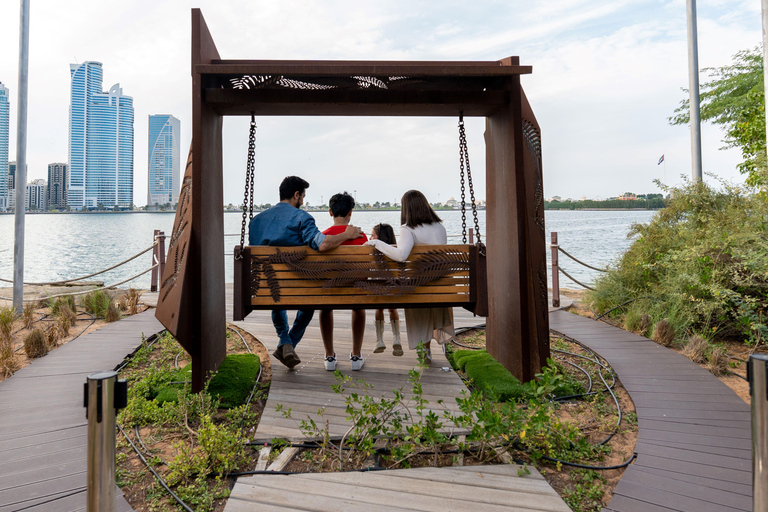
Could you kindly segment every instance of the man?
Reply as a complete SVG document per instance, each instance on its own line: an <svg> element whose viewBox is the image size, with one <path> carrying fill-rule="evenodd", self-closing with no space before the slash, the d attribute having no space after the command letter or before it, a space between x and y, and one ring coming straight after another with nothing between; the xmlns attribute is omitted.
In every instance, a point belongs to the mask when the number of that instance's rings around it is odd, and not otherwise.
<svg viewBox="0 0 768 512"><path fill-rule="evenodd" d="M350 225L341 233L334 235L325 235L320 232L310 214L300 209L303 204L306 190L309 186L308 182L297 176L289 176L284 179L279 188L280 202L271 208L255 216L249 224L249 245L290 246L309 245L312 249L323 252L337 247L346 241L356 239L362 235L360 228ZM272 318L279 340L278 347L272 355L291 370L301 362L294 349L301 339L308 324L312 320L314 309L302 309L297 311L293 325L289 330L286 310L272 310Z"/></svg>
<svg viewBox="0 0 768 512"><path fill-rule="evenodd" d="M345 231L349 225L355 202L354 198L346 192L332 195L329 201L329 212L335 224L322 232L327 236L336 235ZM352 309L352 329L353 347L350 356L351 370L356 371L362 369L364 361L361 355L366 315L364 309ZM325 370L332 371L336 370L337 360L333 345L333 331L334 323L333 310L320 310L320 329L325 351ZM363 234L358 238L345 241L341 245L362 245L367 241L367 237Z"/></svg>

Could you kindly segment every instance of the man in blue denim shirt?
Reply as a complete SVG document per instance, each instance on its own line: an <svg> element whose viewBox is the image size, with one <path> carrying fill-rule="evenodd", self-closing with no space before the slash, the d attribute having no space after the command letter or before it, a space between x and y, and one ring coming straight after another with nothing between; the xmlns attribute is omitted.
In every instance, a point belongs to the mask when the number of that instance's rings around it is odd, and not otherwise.
<svg viewBox="0 0 768 512"><path fill-rule="evenodd" d="M312 249L322 252L335 248L345 241L361 237L362 233L360 228L349 225L344 232L336 235L323 235L316 226L314 219L309 213L300 209L303 204L306 189L310 184L298 176L289 176L284 179L279 188L280 202L271 208L255 216L249 224L249 245L288 246L296 246L309 245ZM290 369L301 362L294 349L301 339L314 313L314 309L299 309L290 331L288 327L287 311L283 310L272 310L272 320L279 338L279 345L272 355Z"/></svg>

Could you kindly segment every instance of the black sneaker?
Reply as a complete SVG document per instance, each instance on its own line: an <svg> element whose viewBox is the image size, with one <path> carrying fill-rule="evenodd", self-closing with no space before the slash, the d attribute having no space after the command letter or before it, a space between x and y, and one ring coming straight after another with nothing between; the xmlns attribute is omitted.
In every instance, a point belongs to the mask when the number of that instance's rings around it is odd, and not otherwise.
<svg viewBox="0 0 768 512"><path fill-rule="evenodd" d="M280 346L274 351L272 355L277 359L284 365L290 369L291 369L297 365L301 362L294 349L291 344L285 344Z"/></svg>

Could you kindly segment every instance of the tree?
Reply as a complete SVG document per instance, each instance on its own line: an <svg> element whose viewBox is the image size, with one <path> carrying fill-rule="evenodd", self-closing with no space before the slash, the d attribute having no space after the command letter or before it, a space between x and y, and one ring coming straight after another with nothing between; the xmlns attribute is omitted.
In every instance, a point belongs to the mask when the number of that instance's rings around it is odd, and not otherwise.
<svg viewBox="0 0 768 512"><path fill-rule="evenodd" d="M709 74L710 79L700 86L700 101L701 119L723 126L726 131L725 148L740 148L744 160L738 167L740 172L747 175L747 184L755 186L768 186L766 147L764 87L762 48L758 46L750 50L744 50L733 55L733 64L717 68L706 68L701 71ZM689 125L689 100L684 98L669 121L673 125Z"/></svg>

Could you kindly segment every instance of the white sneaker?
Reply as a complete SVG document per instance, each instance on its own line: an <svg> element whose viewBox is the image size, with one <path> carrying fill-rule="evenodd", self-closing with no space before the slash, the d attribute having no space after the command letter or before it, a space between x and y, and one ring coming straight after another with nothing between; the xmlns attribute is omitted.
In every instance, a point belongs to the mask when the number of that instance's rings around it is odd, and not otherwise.
<svg viewBox="0 0 768 512"><path fill-rule="evenodd" d="M364 364L364 360L361 356L357 356L350 354L351 370L356 371L361 370Z"/></svg>
<svg viewBox="0 0 768 512"><path fill-rule="evenodd" d="M335 353L333 356L329 356L325 358L324 362L325 370L330 371L335 371L337 364L337 359Z"/></svg>

